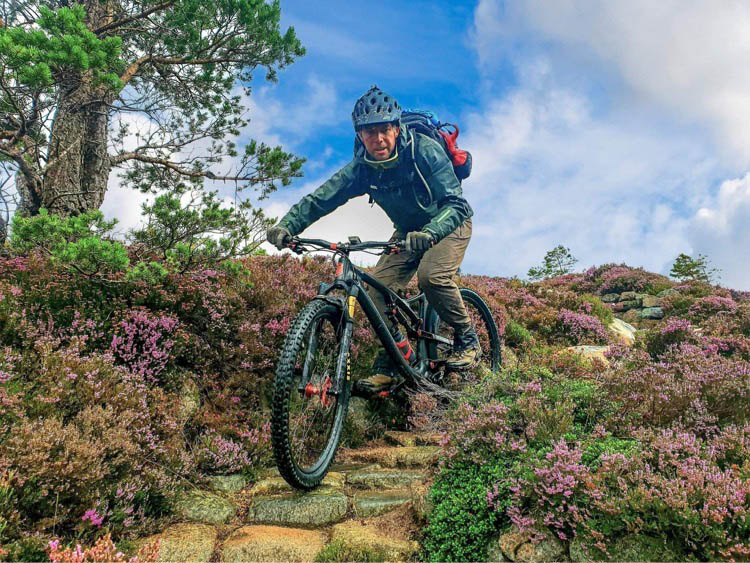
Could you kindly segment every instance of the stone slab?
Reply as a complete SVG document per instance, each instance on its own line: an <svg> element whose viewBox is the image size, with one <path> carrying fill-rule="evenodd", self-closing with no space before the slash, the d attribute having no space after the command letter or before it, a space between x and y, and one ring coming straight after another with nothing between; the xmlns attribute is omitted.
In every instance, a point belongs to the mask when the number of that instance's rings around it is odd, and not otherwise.
<svg viewBox="0 0 750 563"><path fill-rule="evenodd" d="M359 492L354 495L353 503L354 511L356 516L362 518L380 515L405 504L411 501L411 495L409 490L395 490L393 491L377 491Z"/></svg>
<svg viewBox="0 0 750 563"><path fill-rule="evenodd" d="M325 534L319 531L271 526L246 526L235 531L223 544L221 560L225 563L243 563L251 561L273 561L312 562L325 544Z"/></svg>
<svg viewBox="0 0 750 563"><path fill-rule="evenodd" d="M359 489L397 489L407 487L413 483L423 481L425 477L421 471L409 470L380 470L378 471L361 471L348 473L346 477L346 484Z"/></svg>
<svg viewBox="0 0 750 563"><path fill-rule="evenodd" d="M207 524L179 523L169 527L159 534L149 537L142 541L142 545L149 544L156 540L160 542L157 562L162 563L181 561L188 563L208 563L212 555L218 534L216 528Z"/></svg>
<svg viewBox="0 0 750 563"><path fill-rule="evenodd" d="M656 320L664 318L664 313L662 307L648 307L650 308L645 308L640 311L640 317L644 319L656 319Z"/></svg>
<svg viewBox="0 0 750 563"><path fill-rule="evenodd" d="M207 491L199 490L193 490L182 494L176 501L175 512L183 518L190 521L207 523L212 524L222 524L228 522L235 514L237 510L236 506L224 497Z"/></svg>
<svg viewBox="0 0 750 563"><path fill-rule="evenodd" d="M249 493L251 496L262 495L267 495L283 493L288 493L297 492L280 476L270 476L258 481L250 488ZM334 472L329 472L322 481L321 486L328 486L336 488L340 488L344 485L345 477L344 473Z"/></svg>
<svg viewBox="0 0 750 563"><path fill-rule="evenodd" d="M234 493L243 489L247 483L247 480L243 474L234 474L232 475L216 475L207 477L208 486L215 491L226 493Z"/></svg>
<svg viewBox="0 0 750 563"><path fill-rule="evenodd" d="M410 561L420 548L416 541L396 538L378 529L376 524L353 520L334 525L331 532L331 542L339 542L344 548L348 548L353 552L360 552L365 549L381 557L370 560L402 561Z"/></svg>
<svg viewBox="0 0 750 563"><path fill-rule="evenodd" d="M248 516L249 522L293 526L320 526L339 521L345 516L348 508L348 500L345 494L334 488L324 486L310 492L273 496L263 496L254 498L248 510Z"/></svg>
<svg viewBox="0 0 750 563"><path fill-rule="evenodd" d="M385 467L428 467L436 464L439 456L440 450L440 446L415 446L411 447L390 447L374 448L359 450L354 450L350 452L351 460L377 463Z"/></svg>

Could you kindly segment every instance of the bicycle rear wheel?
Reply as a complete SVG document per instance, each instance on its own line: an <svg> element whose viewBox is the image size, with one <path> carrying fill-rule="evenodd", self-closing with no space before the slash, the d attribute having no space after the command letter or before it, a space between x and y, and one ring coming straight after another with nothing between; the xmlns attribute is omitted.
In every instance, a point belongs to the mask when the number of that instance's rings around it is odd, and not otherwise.
<svg viewBox="0 0 750 563"><path fill-rule="evenodd" d="M447 384L451 385L462 386L476 381L487 371L495 373L499 372L501 365L501 343L497 327L489 307L479 294L469 288L460 288L461 297L477 333L482 352L478 364L473 369L463 372L447 373ZM453 330L446 322L439 318L436 312L431 306L428 313L428 324L434 332L448 339L453 340ZM433 343L428 346L428 352L431 359L444 360L451 353L452 349L450 345Z"/></svg>
<svg viewBox="0 0 750 563"><path fill-rule="evenodd" d="M342 355L341 346L349 343L343 343L345 324L341 308L323 300L314 300L305 306L296 318L284 344L277 368L272 406L272 444L277 468L286 481L295 488L312 489L322 481L336 453L348 405L350 386L348 379L342 382L340 394L334 393L338 385L337 376L346 377L346 363L348 359L348 350Z"/></svg>

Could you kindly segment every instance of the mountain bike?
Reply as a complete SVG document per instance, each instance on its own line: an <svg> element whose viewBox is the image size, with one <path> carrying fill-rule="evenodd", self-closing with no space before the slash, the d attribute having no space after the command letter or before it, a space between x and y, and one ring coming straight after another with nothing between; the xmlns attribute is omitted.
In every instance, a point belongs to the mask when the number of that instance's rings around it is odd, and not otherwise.
<svg viewBox="0 0 750 563"><path fill-rule="evenodd" d="M321 250L333 253L336 273L333 283L321 283L316 296L298 313L289 330L278 361L272 403L271 437L275 460L280 473L289 484L298 489L312 490L324 479L337 451L352 389L351 350L355 322L368 322L402 377L401 385L423 380L447 387L467 378L469 373L481 373L482 369L497 372L501 364L501 344L496 325L489 307L477 293L467 288L460 288L462 298L475 326L482 349L479 369L453 373L444 365L453 345L452 331L429 304L422 292L412 297L402 297L353 264L348 256L356 251L392 253L404 251L404 241L363 242L357 237L350 237L347 243L333 243L323 240L294 237L287 246L298 254ZM384 295L387 319L380 314L363 284ZM398 392L397 387L380 395ZM356 314L357 305L365 315ZM398 328L394 333L387 322Z"/></svg>

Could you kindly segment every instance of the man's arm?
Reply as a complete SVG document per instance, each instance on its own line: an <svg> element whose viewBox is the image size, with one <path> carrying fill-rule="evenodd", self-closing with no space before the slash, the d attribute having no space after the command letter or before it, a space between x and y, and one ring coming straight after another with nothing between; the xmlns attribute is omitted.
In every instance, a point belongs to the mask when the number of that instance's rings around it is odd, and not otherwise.
<svg viewBox="0 0 750 563"><path fill-rule="evenodd" d="M473 215L473 210L463 196L461 186L453 170L452 163L438 143L426 137L421 137L419 141L419 150L417 154L419 168L422 173L434 196L439 198L437 202L438 208L437 214L423 227L423 231L429 232L437 243L452 232L467 219Z"/></svg>
<svg viewBox="0 0 750 563"><path fill-rule="evenodd" d="M285 228L293 235L299 234L314 222L338 208L352 198L365 193L357 181L356 174L356 164L354 160L345 166L312 193L304 197L290 209L288 213L283 217L277 226Z"/></svg>

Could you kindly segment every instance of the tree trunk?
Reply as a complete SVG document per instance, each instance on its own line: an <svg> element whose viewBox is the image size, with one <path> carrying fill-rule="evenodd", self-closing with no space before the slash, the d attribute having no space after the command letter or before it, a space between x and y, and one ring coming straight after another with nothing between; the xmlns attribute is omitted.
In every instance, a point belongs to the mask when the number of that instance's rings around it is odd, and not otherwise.
<svg viewBox="0 0 750 563"><path fill-rule="evenodd" d="M99 208L103 201L111 168L110 158L107 152L109 109L117 94L101 86L93 86L91 74L69 75L64 78L52 128L46 168L43 175L43 185L39 205L52 213L68 216ZM110 22L117 4L116 0L86 0L85 5L89 30ZM22 204L25 210L35 214L38 210Z"/></svg>
<svg viewBox="0 0 750 563"><path fill-rule="evenodd" d="M99 92L82 82L76 89L62 93L53 124L48 156L48 165L44 175L44 185L40 204L51 212L64 216L76 215L82 212L98 209L103 201L111 168L107 147L109 101L102 99L103 92Z"/></svg>

